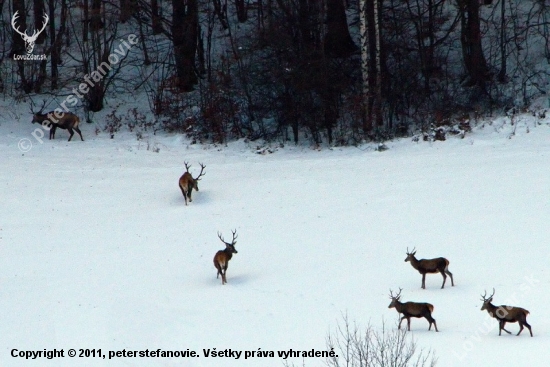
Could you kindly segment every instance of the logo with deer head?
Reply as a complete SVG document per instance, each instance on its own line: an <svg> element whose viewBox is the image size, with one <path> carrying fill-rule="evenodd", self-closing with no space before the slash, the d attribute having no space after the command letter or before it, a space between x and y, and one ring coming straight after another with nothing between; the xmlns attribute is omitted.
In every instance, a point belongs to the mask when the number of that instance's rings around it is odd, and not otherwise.
<svg viewBox="0 0 550 367"><path fill-rule="evenodd" d="M44 13L44 22L42 27L39 31L35 30L31 36L27 35L26 29L24 33L20 31L16 25L16 21L18 17L18 11L16 11L12 18L11 24L13 28L17 33L21 35L25 43L27 54L32 54L36 41L38 37L44 30L48 23L49 19L48 15Z"/></svg>

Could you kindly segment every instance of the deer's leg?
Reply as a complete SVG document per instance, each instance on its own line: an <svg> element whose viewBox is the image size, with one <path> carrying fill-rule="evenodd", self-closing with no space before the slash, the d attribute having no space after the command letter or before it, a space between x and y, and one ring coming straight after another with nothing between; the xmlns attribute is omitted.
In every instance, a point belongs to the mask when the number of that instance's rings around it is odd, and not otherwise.
<svg viewBox="0 0 550 367"><path fill-rule="evenodd" d="M68 141L72 141L71 140L74 134L74 132L72 128L68 127L67 129L70 134Z"/></svg>
<svg viewBox="0 0 550 367"><path fill-rule="evenodd" d="M423 273L422 276L422 284L421 288L425 289L425 283L426 273Z"/></svg>
<svg viewBox="0 0 550 367"><path fill-rule="evenodd" d="M511 332L505 329L505 327L506 321L502 320L499 322L500 324L499 336L501 335L501 331L500 330L504 330L506 333L511 334Z"/></svg>
<svg viewBox="0 0 550 367"><path fill-rule="evenodd" d="M403 316L403 318L402 316L398 325L398 329L402 328L401 327L401 324L402 322L406 317L407 316Z"/></svg>
<svg viewBox="0 0 550 367"><path fill-rule="evenodd" d="M442 274L443 278L443 283L441 289L443 289L446 282L447 275L446 277L445 271L441 271L440 273Z"/></svg>
<svg viewBox="0 0 550 367"><path fill-rule="evenodd" d="M82 136L82 134L79 128L77 127L79 126L75 127L74 126L74 130L80 135L81 139L81 141L85 141L84 140Z"/></svg>
<svg viewBox="0 0 550 367"><path fill-rule="evenodd" d="M181 186L180 185L180 190L181 190L184 197L185 203L187 206L187 198L186 193L183 187ZM219 269L218 270L219 272Z"/></svg>
<svg viewBox="0 0 550 367"><path fill-rule="evenodd" d="M189 200L189 202L192 202L192 192L193 188L192 186L188 189L188 193L187 193Z"/></svg>
<svg viewBox="0 0 550 367"><path fill-rule="evenodd" d="M431 330L432 322L435 328L435 331L438 332L437 326L436 324L436 320L432 317L430 316L432 315L427 315L426 318L430 324L429 326L429 330Z"/></svg>
<svg viewBox="0 0 550 367"><path fill-rule="evenodd" d="M445 273L450 276L451 280L452 287L453 285L454 287L454 282L452 273L446 268L445 269Z"/></svg>
<svg viewBox="0 0 550 367"><path fill-rule="evenodd" d="M407 318L408 331L410 331L410 317Z"/></svg>
<svg viewBox="0 0 550 367"><path fill-rule="evenodd" d="M530 333L531 337L533 337L533 333L532 332L531 327L525 320L523 323L528 329ZM518 334L519 336L519 333Z"/></svg>
<svg viewBox="0 0 550 367"><path fill-rule="evenodd" d="M49 138L50 140L55 139L55 132L57 127L56 125L52 123L50 126L50 131Z"/></svg>

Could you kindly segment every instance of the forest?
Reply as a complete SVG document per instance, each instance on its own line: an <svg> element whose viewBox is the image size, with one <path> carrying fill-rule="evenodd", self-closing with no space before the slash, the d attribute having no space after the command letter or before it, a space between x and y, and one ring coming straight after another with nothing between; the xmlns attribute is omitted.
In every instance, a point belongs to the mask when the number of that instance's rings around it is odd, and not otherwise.
<svg viewBox="0 0 550 367"><path fill-rule="evenodd" d="M463 136L479 118L525 112L532 101L545 95L548 89L550 53L550 2L544 0L141 0L0 0L0 97L29 105L31 112L57 108L63 103L87 122L93 122L95 113L106 112L105 130L116 133L126 121L152 129L184 134L196 142L222 142L239 139L293 142L306 141L314 144L351 145L419 134L426 140L444 140L449 133ZM131 101L144 101L133 108Z"/></svg>

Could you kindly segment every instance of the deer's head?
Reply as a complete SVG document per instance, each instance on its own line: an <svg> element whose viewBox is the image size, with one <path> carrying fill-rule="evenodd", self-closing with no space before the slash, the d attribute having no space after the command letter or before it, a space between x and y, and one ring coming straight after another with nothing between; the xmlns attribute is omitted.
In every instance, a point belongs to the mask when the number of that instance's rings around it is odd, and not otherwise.
<svg viewBox="0 0 550 367"><path fill-rule="evenodd" d="M486 296L487 294L486 290L483 296L482 294L482 298L481 300L483 303L481 310L486 310L489 304L492 302L495 291L494 287L493 289L493 293L488 297Z"/></svg>
<svg viewBox="0 0 550 367"><path fill-rule="evenodd" d="M199 163L201 167L201 170L199 174L196 178L194 178L191 176L193 179L191 183L193 188L197 191L199 191L198 185L198 181L202 178L201 177L205 175L204 171L205 167L206 166L201 163ZM189 169L192 166L185 162L184 163L186 170L186 172L190 174Z"/></svg>
<svg viewBox="0 0 550 367"><path fill-rule="evenodd" d="M391 302L388 308L394 308L399 301L402 290L402 288L400 288L398 293L395 295L394 296L392 290L390 290L390 296Z"/></svg>
<svg viewBox="0 0 550 367"><path fill-rule="evenodd" d="M410 253L407 247L407 253L406 251L407 256L404 261L406 262L409 261L413 260L416 253L415 249L413 247L413 249Z"/></svg>

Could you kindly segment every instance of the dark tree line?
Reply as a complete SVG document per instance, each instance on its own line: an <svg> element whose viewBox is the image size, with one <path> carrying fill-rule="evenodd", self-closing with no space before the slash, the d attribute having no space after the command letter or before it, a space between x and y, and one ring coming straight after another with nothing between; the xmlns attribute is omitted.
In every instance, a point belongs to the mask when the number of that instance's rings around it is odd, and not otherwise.
<svg viewBox="0 0 550 367"><path fill-rule="evenodd" d="M183 132L199 140L223 141L240 137L298 141L305 138L315 143L352 144L362 141L409 134L420 129L427 133L440 126L453 126L471 112L488 114L509 107L525 107L532 98L546 93L550 58L549 5L539 0L151 0L83 0L79 2L64 0L0 0L0 91L14 96L41 93L51 94L56 101L82 82L83 78L110 61L109 57L128 34L138 35L139 43L84 94L81 99L84 112L98 112L123 89L127 94L146 93L155 119L165 129ZM29 34L42 27L45 13L49 18L48 27L37 37L34 53L47 55L47 59L38 61L14 60L14 55L26 54L24 39L11 27L14 12L19 14L17 26Z"/></svg>

